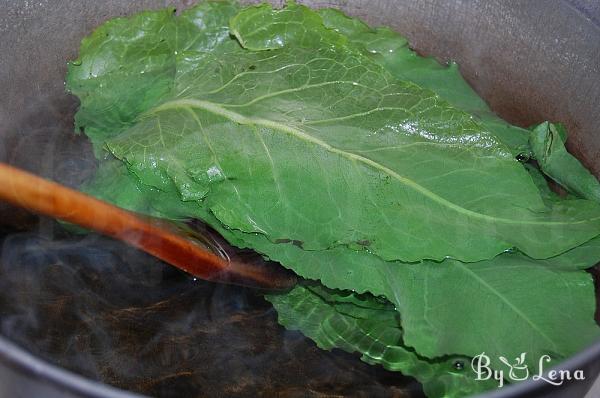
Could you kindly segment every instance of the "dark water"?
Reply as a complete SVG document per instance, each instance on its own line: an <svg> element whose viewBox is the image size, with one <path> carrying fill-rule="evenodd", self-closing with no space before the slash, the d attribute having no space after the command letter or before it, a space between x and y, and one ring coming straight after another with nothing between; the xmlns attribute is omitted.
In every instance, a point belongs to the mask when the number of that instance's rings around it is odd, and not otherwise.
<svg viewBox="0 0 600 398"><path fill-rule="evenodd" d="M277 324L275 312L260 294L250 289L196 281L151 257L119 243L96 235L72 236L60 231L60 226L47 221L36 228L40 231L3 235L0 258L0 333L35 354L51 362L95 380L99 380L121 388L161 397L234 396L271 396L294 397L317 396L422 397L421 388L414 380L361 362L357 357L340 351L324 352L297 332L286 331Z"/></svg>

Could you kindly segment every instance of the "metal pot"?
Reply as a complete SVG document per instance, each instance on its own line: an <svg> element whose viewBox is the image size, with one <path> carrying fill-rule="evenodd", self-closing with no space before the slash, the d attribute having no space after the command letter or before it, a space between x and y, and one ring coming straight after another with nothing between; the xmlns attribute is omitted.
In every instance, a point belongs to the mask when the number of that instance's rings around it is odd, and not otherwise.
<svg viewBox="0 0 600 398"><path fill-rule="evenodd" d="M458 62L464 76L497 113L510 122L524 126L545 120L560 121L568 127L569 135L568 147L595 175L600 176L600 136L597 131L600 119L600 6L592 0L523 1L509 2L498 0L449 1L435 0L316 0L300 2L319 7L326 6L340 8L375 25L389 25L407 37L413 47L423 54ZM0 18L0 93L0 159L71 185L77 185L93 168L92 156L84 139L71 137L72 115L76 105L65 94L62 82L66 71L66 60L75 58L81 38L107 18L131 14L140 10L167 6L186 7L193 1L143 0L136 1L114 0L99 2L89 0L35 1L5 0ZM131 397L135 396L62 370L31 355L4 337L0 337L0 396L23 397ZM542 382L527 381L486 395L486 397L564 397L583 396L600 371L600 342L561 364L560 369L584 369L587 381L568 383L556 389ZM19 228L55 231L46 221L39 221L6 206L0 206L0 228L9 232Z"/></svg>

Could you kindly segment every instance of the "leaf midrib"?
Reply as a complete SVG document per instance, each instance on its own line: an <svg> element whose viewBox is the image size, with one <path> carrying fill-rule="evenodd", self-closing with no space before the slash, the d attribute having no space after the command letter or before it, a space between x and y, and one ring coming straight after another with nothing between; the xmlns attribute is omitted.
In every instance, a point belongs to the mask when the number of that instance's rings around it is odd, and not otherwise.
<svg viewBox="0 0 600 398"><path fill-rule="evenodd" d="M169 110L190 108L203 110L231 120L236 123L243 125L258 125L280 131L299 139L316 145L332 153L363 164L383 172L393 178L435 202L459 213L475 218L498 223L521 225L525 224L534 225L571 225L584 224L595 221L600 220L600 217L575 221L537 221L533 220L525 221L492 216L464 208L444 198L420 185L415 181L401 175L389 168L371 159L332 146L326 142L310 135L299 129L270 119L248 117L225 108L222 105L203 100L193 99L179 99L166 102L148 111L145 115L153 114Z"/></svg>

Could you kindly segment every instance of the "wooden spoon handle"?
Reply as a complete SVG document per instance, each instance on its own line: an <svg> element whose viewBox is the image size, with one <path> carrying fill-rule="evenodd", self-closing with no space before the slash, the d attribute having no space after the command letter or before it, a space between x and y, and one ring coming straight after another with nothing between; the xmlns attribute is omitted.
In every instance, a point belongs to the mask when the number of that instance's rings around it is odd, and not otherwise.
<svg viewBox="0 0 600 398"><path fill-rule="evenodd" d="M261 269L240 263L230 262L212 253L185 237L169 230L159 223L143 217L57 183L49 181L4 163L0 163L0 199L31 211L78 225L124 241L144 251L201 279L254 286L269 289L283 289L295 284L288 273L280 273L273 269Z"/></svg>

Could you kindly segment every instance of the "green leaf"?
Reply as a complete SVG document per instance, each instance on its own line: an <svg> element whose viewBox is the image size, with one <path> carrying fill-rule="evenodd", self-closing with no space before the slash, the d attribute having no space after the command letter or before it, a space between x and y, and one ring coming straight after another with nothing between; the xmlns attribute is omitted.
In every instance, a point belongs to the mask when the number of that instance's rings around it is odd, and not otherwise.
<svg viewBox="0 0 600 398"><path fill-rule="evenodd" d="M305 335L315 341L320 348L328 350L340 348L348 352L357 352L362 355L361 359L372 364L381 364L388 370L399 371L406 375L413 376L423 384L424 390L428 397L462 397L485 391L494 387L493 381L476 381L474 373L470 371L469 358L459 357L448 357L435 360L428 360L418 355L403 344L398 315L393 306L384 304L369 295L348 294L340 298L342 292L329 290L320 286L298 285L289 293L282 295L270 295L266 296L278 312L279 322L288 329L301 331ZM458 361L466 366L461 370L456 370L454 366Z"/></svg>
<svg viewBox="0 0 600 398"><path fill-rule="evenodd" d="M208 52L185 48L172 51L176 71L170 82L171 92L137 118L131 126L106 141L107 148L147 185L166 192L174 184L184 201L198 201L228 228L265 235L272 243L287 239L301 242L306 250L318 250L370 241L369 251L387 260L419 261L426 258L440 260L448 256L467 261L487 259L515 246L535 258L553 257L596 236L600 231L600 205L584 201L545 205L526 171L503 143L463 112L425 88L394 78L384 67L344 42L346 38L321 24L319 16L307 8L292 4L280 12L263 5L242 10L230 23L240 42L262 51L253 51L226 40ZM144 14L129 23L127 33L143 40L145 18L155 19L154 14ZM170 44L192 27L171 16L175 27L162 33ZM81 58L92 65L99 50L90 45L83 47ZM269 32L281 42L281 48L272 49ZM300 27L293 21L301 15L306 23ZM80 77L70 76L70 85L79 84ZM262 21L260 30L254 29L256 19ZM158 38L153 34L146 39L153 44ZM209 25L202 35L212 37ZM108 39L101 48L110 48L112 41ZM312 39L305 40L307 29ZM95 79L84 74L84 80Z"/></svg>
<svg viewBox="0 0 600 398"><path fill-rule="evenodd" d="M427 357L450 350L473 356L485 351L492 355L492 365L500 366L496 359L501 355L512 358L523 352L527 353L526 363L534 369L541 356L548 354L554 359L553 365L576 353L598 339L600 334L593 317L595 308L593 280L590 275L582 271L570 273L532 264L525 265L519 258L492 264L466 264L454 262L441 269L430 263L425 269L408 266L404 274L391 282L406 281L398 288L403 290L398 309L402 313L410 310L403 319L405 325L410 325L411 335L407 326L405 338L408 345L422 348L418 351ZM464 339L465 331L479 329L484 323L485 331L497 339L495 345L491 338L480 333L467 332L470 339ZM445 292L448 286L460 287L463 294L454 294L449 297ZM469 292L480 290L475 300L469 298ZM577 340L573 341L572 330L577 330Z"/></svg>
<svg viewBox="0 0 600 398"><path fill-rule="evenodd" d="M170 189L161 191L153 187L144 184L117 159L107 159L100 163L94 179L83 184L80 189L91 195L100 199L117 205L122 208L132 211L147 214L152 216L174 220L186 220L190 218L190 214L195 214L202 209L198 202L183 202L176 188L173 184Z"/></svg>
<svg viewBox="0 0 600 398"><path fill-rule="evenodd" d="M78 59L69 63L66 84L67 89L81 100L81 104L75 118L76 128L84 130L91 139L99 156L105 140L131 126L139 115L162 100L173 88L178 59L184 56L183 51L208 52L225 41L230 45L228 23L237 10L237 6L228 2L205 2L192 9L184 12L177 18L173 9L144 12L128 18L118 18L107 21L82 41Z"/></svg>
<svg viewBox="0 0 600 398"><path fill-rule="evenodd" d="M446 66L442 65L433 58L420 56L414 51L410 49L407 40L387 27L372 28L361 21L347 16L338 10L325 8L318 11L322 18L325 26L346 36L351 44L360 49L363 53L382 65L397 78L413 82L423 87L431 90L454 106L471 114L485 128L511 149L514 155L530 153L528 142L529 130L511 125L497 116L469 85L461 75L457 64L453 62Z"/></svg>
<svg viewBox="0 0 600 398"><path fill-rule="evenodd" d="M545 122L534 128L531 132L529 140L533 153L542 171L552 179L569 191L578 196L587 199L600 202L600 183L575 157L568 153L564 145L566 138L566 133L562 126Z"/></svg>

